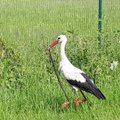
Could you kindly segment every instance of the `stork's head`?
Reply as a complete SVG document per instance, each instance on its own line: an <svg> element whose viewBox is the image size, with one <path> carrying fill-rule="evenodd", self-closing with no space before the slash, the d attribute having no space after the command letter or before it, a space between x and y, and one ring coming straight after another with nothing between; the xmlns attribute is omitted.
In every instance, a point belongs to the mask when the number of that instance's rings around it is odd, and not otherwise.
<svg viewBox="0 0 120 120"><path fill-rule="evenodd" d="M67 37L65 35L61 35L56 38L58 39L55 39L53 43L49 46L49 50L50 49L59 43L64 43L62 42L66 43L67 41Z"/></svg>

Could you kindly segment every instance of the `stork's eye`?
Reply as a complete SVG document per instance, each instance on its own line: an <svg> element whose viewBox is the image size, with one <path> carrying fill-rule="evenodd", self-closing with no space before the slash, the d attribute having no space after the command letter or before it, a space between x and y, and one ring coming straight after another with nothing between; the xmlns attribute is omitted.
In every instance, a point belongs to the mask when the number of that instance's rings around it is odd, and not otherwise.
<svg viewBox="0 0 120 120"><path fill-rule="evenodd" d="M60 39L60 37L57 38Z"/></svg>

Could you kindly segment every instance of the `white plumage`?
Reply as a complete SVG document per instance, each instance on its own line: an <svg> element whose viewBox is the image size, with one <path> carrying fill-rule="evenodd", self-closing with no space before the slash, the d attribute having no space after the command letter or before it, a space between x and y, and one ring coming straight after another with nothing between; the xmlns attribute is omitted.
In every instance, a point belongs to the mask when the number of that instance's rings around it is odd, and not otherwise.
<svg viewBox="0 0 120 120"><path fill-rule="evenodd" d="M68 64L67 61L61 61L60 63L61 67L60 65L61 71L62 73L65 78L66 79L71 80L75 80L82 83L86 82L86 79L80 74L84 72L83 71L75 67L71 64Z"/></svg>
<svg viewBox="0 0 120 120"><path fill-rule="evenodd" d="M83 71L79 69L72 65L66 56L65 51L65 47L67 40L66 36L65 35L61 35L57 38L60 38L62 40L59 42L63 42L61 44L61 55L60 68L64 77L65 77L65 79L71 80L75 80L82 83L86 82L86 79L80 74L85 72L83 72Z"/></svg>

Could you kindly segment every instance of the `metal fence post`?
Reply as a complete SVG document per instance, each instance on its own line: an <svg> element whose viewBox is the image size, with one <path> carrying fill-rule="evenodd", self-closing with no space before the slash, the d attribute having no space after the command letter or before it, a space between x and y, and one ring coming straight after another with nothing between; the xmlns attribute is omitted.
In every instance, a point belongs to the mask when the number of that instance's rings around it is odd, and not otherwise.
<svg viewBox="0 0 120 120"><path fill-rule="evenodd" d="M99 0L99 4L98 2L99 6L98 11L98 41L99 47L101 47L102 37L101 33L102 35L102 0Z"/></svg>

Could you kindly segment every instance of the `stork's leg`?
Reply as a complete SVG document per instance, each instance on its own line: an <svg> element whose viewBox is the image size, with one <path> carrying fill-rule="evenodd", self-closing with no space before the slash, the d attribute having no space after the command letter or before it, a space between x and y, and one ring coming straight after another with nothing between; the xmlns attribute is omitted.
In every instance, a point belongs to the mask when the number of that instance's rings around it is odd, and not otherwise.
<svg viewBox="0 0 120 120"><path fill-rule="evenodd" d="M74 89L73 88L74 98L76 101L77 99L76 90Z"/></svg>
<svg viewBox="0 0 120 120"><path fill-rule="evenodd" d="M66 107L72 103L70 102L64 102L62 105L62 109Z"/></svg>
<svg viewBox="0 0 120 120"><path fill-rule="evenodd" d="M70 102L64 102L62 105L62 109L66 107L72 103ZM77 99L76 92L77 91L73 88L72 88L74 95L75 101Z"/></svg>
<svg viewBox="0 0 120 120"><path fill-rule="evenodd" d="M71 104L71 102L67 101L68 102L64 102L62 105L62 109L66 108L67 106Z"/></svg>
<svg viewBox="0 0 120 120"><path fill-rule="evenodd" d="M84 102L88 100L87 99L82 90L80 90L81 93L84 98L83 102L84 100Z"/></svg>
<svg viewBox="0 0 120 120"><path fill-rule="evenodd" d="M87 100L87 99L82 91L80 90L81 93L84 98L83 100L78 100L76 95L76 91L74 89L74 97L76 105L77 108L79 105L79 103L84 102Z"/></svg>
<svg viewBox="0 0 120 120"><path fill-rule="evenodd" d="M81 102L81 100L78 100L76 93L76 91L77 90L73 89L74 97L76 106L77 108L79 106L79 102Z"/></svg>

